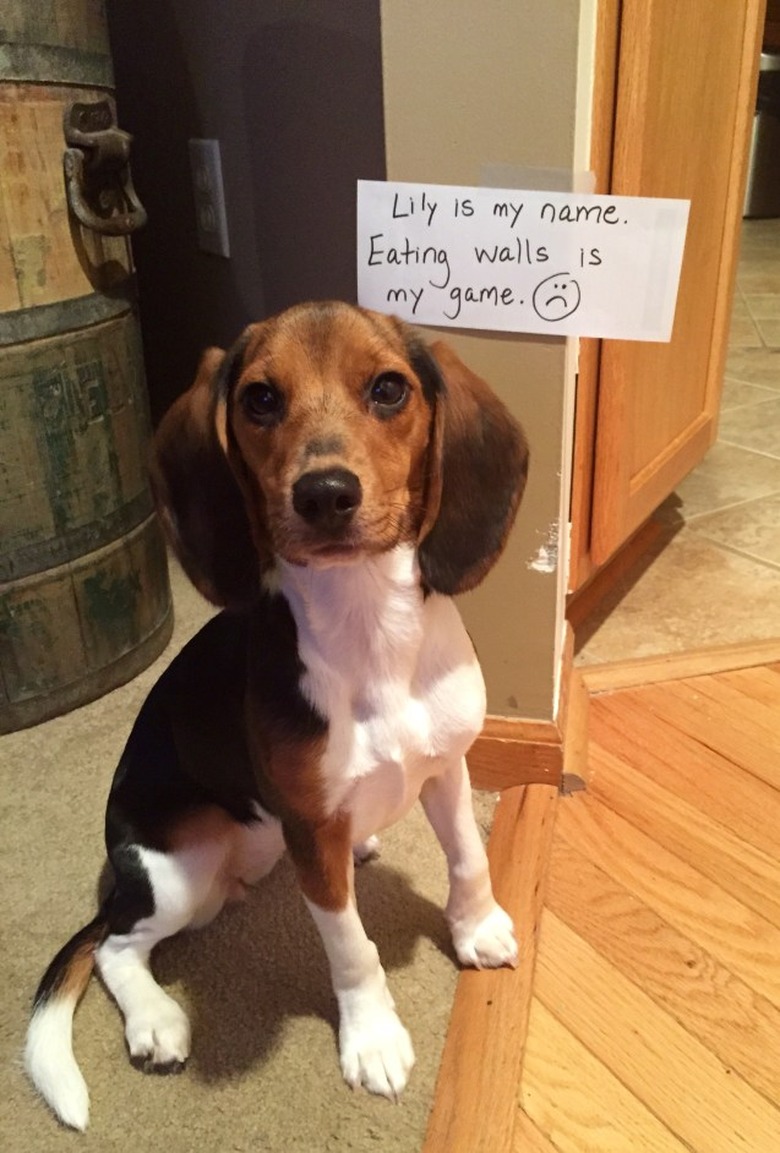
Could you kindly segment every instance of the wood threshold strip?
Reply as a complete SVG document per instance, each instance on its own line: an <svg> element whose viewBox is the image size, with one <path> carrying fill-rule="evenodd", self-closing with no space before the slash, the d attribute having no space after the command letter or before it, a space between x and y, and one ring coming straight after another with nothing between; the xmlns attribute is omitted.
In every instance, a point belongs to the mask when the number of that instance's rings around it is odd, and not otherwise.
<svg viewBox="0 0 780 1153"><path fill-rule="evenodd" d="M506 788L501 794L487 850L497 898L514 919L520 944L520 964L516 970L462 971L458 983L423 1153L511 1153L518 1114L518 1094L532 990L537 945L544 898L558 790L548 785Z"/></svg>
<svg viewBox="0 0 780 1153"><path fill-rule="evenodd" d="M591 695L668 681L722 673L762 665L769 665L780 660L780 638L774 639L720 646L693 651L580 667L585 686Z"/></svg>

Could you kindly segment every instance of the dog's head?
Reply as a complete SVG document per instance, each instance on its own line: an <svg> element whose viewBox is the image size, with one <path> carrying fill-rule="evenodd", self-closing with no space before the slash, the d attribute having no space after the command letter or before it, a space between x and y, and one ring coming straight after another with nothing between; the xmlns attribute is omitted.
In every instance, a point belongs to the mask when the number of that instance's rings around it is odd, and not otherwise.
<svg viewBox="0 0 780 1153"><path fill-rule="evenodd" d="M213 348L204 355L195 383L167 412L155 437L151 476L162 518L172 544L191 580L207 598L219 605L241 605L256 596L262 575L277 555L294 564L323 567L390 550L399 543L416 543L423 581L429 589L450 595L476 586L500 555L524 488L528 455L523 432L491 390L442 342L429 348L412 329L395 319L340 303L303 304L248 328L227 354Z"/></svg>

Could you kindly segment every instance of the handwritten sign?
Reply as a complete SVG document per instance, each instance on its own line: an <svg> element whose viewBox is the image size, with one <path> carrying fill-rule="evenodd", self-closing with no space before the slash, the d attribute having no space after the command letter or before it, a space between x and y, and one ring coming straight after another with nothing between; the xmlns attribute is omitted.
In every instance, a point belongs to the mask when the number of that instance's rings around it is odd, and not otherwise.
<svg viewBox="0 0 780 1153"><path fill-rule="evenodd" d="M439 326L667 342L671 337L690 201L390 182L358 181L358 297L360 304L414 322Z"/></svg>

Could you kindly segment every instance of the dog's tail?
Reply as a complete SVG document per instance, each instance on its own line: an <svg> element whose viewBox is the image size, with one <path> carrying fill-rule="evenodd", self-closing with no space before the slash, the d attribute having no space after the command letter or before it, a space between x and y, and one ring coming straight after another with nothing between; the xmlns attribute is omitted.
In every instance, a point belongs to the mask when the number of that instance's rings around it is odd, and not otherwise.
<svg viewBox="0 0 780 1153"><path fill-rule="evenodd" d="M87 1127L89 1111L89 1096L86 1084L74 1056L72 1045L72 1031L75 1009L89 982L95 963L95 950L106 936L108 924L104 906L95 918L71 938L56 955L46 970L36 993L26 1041L24 1059L27 1072L39 1092L64 1124L82 1131Z"/></svg>

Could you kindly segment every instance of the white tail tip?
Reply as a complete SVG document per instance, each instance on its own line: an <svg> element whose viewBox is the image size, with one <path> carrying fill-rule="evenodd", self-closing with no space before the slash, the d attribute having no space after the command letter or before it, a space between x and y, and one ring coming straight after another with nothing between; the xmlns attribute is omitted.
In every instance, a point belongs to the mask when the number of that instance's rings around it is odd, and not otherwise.
<svg viewBox="0 0 780 1153"><path fill-rule="evenodd" d="M89 1116L89 1096L86 1084L75 1060L72 1045L72 1027L76 1001L69 997L55 997L40 1004L34 1011L28 1030L24 1058L26 1070L36 1088L62 1122L69 1127L82 1131L87 1128Z"/></svg>

